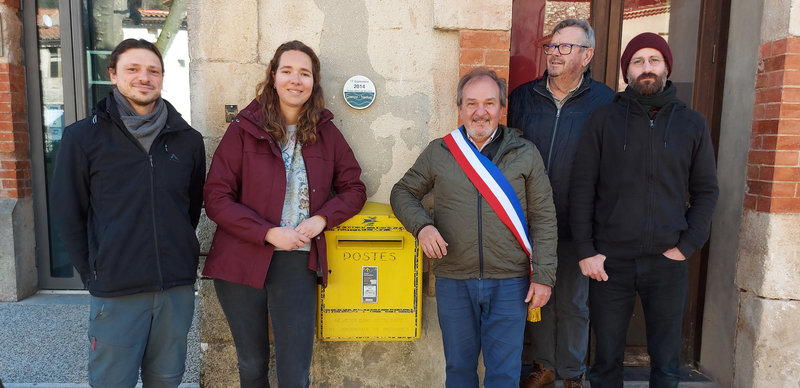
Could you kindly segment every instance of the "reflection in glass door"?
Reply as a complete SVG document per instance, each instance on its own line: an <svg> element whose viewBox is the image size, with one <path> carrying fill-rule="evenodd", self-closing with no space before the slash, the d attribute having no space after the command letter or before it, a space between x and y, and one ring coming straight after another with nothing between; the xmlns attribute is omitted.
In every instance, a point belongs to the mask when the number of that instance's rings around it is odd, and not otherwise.
<svg viewBox="0 0 800 388"><path fill-rule="evenodd" d="M545 62L545 56L542 49L542 45L550 42L553 29L560 21L570 18L590 19L592 0L575 0L571 1L555 0L514 0L512 7L512 24L509 93L518 86L542 76L546 69Z"/></svg>
<svg viewBox="0 0 800 388"><path fill-rule="evenodd" d="M84 288L74 271L56 231L49 221L48 197L59 193L50 193L49 185L61 137L65 126L88 116L97 102L108 95L112 87L107 70L108 58L111 51L120 41L129 38L143 39L156 43L163 55L166 76L162 93L189 122L190 115L188 38L186 28L186 0L143 0L139 1L119 0L24 0L25 13L35 10L36 26L34 44L29 38L26 44L30 51L35 45L35 55L31 54L30 61L38 63L39 82L32 82L39 95L38 107L34 102L29 107L32 115L41 114L36 120L31 120L33 127L41 121L41 128L31 128L32 140L40 136L43 144L32 146L32 157L43 161L33 163L34 175L42 174L44 179L33 179L37 212L37 237L39 249L39 287L43 289L57 289Z"/></svg>
<svg viewBox="0 0 800 388"><path fill-rule="evenodd" d="M38 1L37 18L39 69L41 91L42 117L45 169L46 181L50 181L53 170L55 157L65 124L65 110L61 38L61 19L57 0ZM48 234L50 243L49 278L73 278L73 268L64 250L63 245L51 227Z"/></svg>

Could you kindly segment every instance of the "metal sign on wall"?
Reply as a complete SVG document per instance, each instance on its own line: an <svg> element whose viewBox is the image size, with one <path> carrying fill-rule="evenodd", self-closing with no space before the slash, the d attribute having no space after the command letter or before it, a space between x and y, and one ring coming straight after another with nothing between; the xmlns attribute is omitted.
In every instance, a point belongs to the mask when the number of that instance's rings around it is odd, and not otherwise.
<svg viewBox="0 0 800 388"><path fill-rule="evenodd" d="M364 76L356 75L348 79L345 83L343 89L343 95L346 102L349 106L355 109L365 109L371 105L374 101L376 96L376 91L374 83L368 78Z"/></svg>

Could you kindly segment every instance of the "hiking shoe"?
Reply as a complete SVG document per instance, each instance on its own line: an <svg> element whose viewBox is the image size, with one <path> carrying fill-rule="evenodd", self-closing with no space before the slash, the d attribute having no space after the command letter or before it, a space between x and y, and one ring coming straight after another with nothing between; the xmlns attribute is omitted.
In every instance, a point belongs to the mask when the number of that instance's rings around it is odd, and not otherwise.
<svg viewBox="0 0 800 388"><path fill-rule="evenodd" d="M528 376L520 381L520 388L553 388L555 380L555 371L545 368L541 362L534 361L533 368Z"/></svg>

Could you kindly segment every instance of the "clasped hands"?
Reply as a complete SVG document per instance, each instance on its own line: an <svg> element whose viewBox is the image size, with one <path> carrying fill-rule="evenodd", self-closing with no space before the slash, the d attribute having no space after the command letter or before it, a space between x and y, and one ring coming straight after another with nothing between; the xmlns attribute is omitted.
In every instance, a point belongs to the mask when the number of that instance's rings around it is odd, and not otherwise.
<svg viewBox="0 0 800 388"><path fill-rule="evenodd" d="M269 229L266 234L264 240L279 249L287 251L296 250L303 247L323 231L327 223L325 217L319 215L315 215L302 221L298 226L293 228L289 226L275 227Z"/></svg>

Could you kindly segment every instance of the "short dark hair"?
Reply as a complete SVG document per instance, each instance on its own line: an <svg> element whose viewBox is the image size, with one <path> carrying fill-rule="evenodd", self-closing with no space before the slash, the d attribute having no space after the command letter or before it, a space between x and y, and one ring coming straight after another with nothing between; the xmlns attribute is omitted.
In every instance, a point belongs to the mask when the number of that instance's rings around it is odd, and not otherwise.
<svg viewBox="0 0 800 388"><path fill-rule="evenodd" d="M164 71L164 64L162 56L157 47L152 43L143 39L136 39L130 38L122 41L112 51L109 58L108 68L116 70L116 66L120 55L131 49L145 49L154 53L160 61L162 74Z"/></svg>
<svg viewBox="0 0 800 388"><path fill-rule="evenodd" d="M495 71L489 69L484 67L479 67L472 70L462 77L458 84L457 93L457 106L461 107L463 94L463 90L466 85L475 80L484 77L489 78L495 82L499 88L500 102L502 107L506 107L507 95L507 85L505 79L498 77Z"/></svg>
<svg viewBox="0 0 800 388"><path fill-rule="evenodd" d="M587 46L591 48L595 48L595 35L594 31L588 21L581 19L576 19L567 19L562 21L555 26L553 30L553 35L561 29L568 27L577 27L583 29L584 33L584 40L583 45Z"/></svg>

